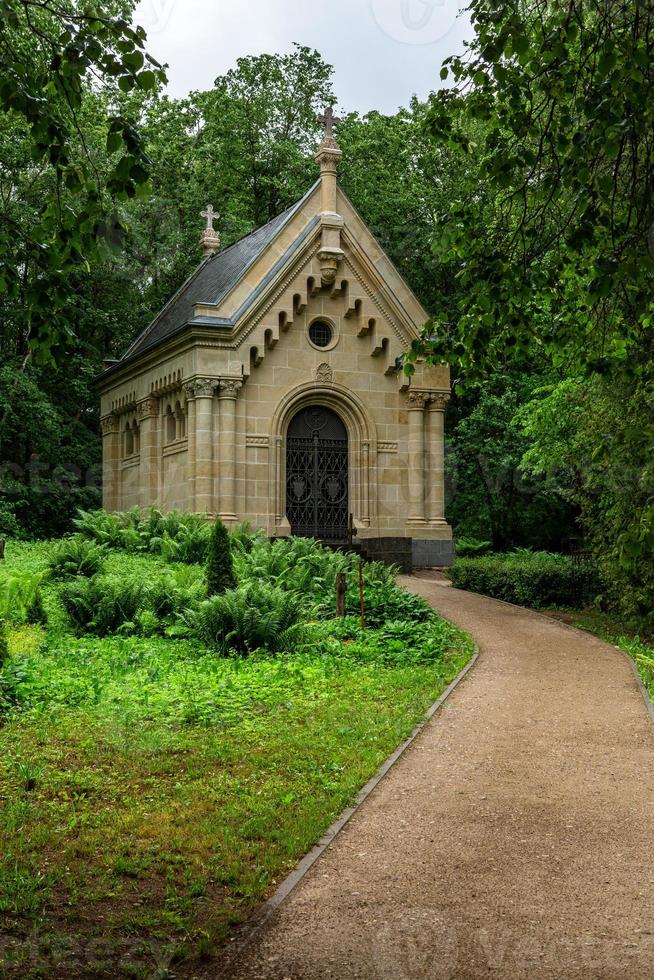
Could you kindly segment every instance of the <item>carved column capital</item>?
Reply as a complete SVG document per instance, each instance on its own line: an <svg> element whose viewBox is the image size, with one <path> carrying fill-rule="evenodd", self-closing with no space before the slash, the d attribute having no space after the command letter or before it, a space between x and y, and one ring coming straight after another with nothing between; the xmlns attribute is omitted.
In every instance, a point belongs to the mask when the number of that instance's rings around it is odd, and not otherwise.
<svg viewBox="0 0 654 980"><path fill-rule="evenodd" d="M100 420L101 431L103 436L109 436L118 433L120 428L119 419L118 415L114 413L111 413Z"/></svg>
<svg viewBox="0 0 654 980"><path fill-rule="evenodd" d="M149 397L139 403L137 407L137 415L140 421L141 420L158 416L159 412L159 402L157 398Z"/></svg>
<svg viewBox="0 0 654 980"><path fill-rule="evenodd" d="M409 411L424 411L429 401L429 396L427 392L419 391L410 391L408 397L408 407Z"/></svg>
<svg viewBox="0 0 654 980"><path fill-rule="evenodd" d="M226 400L224 399L236 400L240 391L243 386L243 382L236 379L220 379L218 390L219 392L219 399Z"/></svg>
<svg viewBox="0 0 654 980"><path fill-rule="evenodd" d="M451 396L446 392L432 392L429 397L430 399L430 409L434 411L445 412Z"/></svg>
<svg viewBox="0 0 654 980"><path fill-rule="evenodd" d="M190 381L184 388L187 398L191 400L197 398L212 398L218 385L218 380L209 378L197 378Z"/></svg>

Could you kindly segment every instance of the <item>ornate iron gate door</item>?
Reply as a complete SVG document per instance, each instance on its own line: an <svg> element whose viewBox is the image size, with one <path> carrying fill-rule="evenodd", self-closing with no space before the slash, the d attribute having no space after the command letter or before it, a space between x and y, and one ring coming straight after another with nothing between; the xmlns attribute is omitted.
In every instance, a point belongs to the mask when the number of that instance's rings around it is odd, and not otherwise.
<svg viewBox="0 0 654 980"><path fill-rule="evenodd" d="M343 542L347 539L348 523L348 443L347 432L341 419L332 410L318 406L312 406L296 414L289 427L287 441L287 515L293 535L313 537L327 541Z"/></svg>

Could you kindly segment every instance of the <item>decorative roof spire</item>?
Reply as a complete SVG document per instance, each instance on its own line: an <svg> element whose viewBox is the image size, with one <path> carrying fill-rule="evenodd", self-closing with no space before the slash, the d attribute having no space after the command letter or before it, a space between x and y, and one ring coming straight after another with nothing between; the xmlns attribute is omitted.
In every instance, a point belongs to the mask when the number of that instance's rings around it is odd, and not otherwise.
<svg viewBox="0 0 654 980"><path fill-rule="evenodd" d="M320 262L323 285L328 286L335 282L339 265L344 255L341 245L341 230L343 226L343 218L338 214L337 179L337 168L343 154L334 137L334 126L342 121L330 106L317 118L324 128L324 136L315 158L320 165L321 179L321 200L322 246L318 256Z"/></svg>
<svg viewBox="0 0 654 980"><path fill-rule="evenodd" d="M206 218L206 226L200 238L200 243L204 258L212 256L217 252L220 246L220 237L213 227L213 223L219 216L214 210L212 205L208 204L205 210L201 212L201 217Z"/></svg>
<svg viewBox="0 0 654 980"><path fill-rule="evenodd" d="M324 126L325 132L324 141L331 141L335 142L333 134L333 126L343 122L341 118L335 116L333 107L331 106L325 110L325 112L317 117L319 122Z"/></svg>

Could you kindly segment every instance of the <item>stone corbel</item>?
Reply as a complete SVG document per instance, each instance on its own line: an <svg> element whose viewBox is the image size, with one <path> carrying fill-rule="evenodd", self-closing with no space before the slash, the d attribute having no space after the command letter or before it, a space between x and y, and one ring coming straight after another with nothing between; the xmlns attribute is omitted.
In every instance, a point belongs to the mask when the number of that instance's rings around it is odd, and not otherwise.
<svg viewBox="0 0 654 980"><path fill-rule="evenodd" d="M100 424L103 437L107 437L118 433L120 429L119 418L116 413L112 413L100 419Z"/></svg>
<svg viewBox="0 0 654 980"><path fill-rule="evenodd" d="M159 402L157 398L150 397L140 402L137 408L137 415L139 420L142 420L158 416L159 412Z"/></svg>

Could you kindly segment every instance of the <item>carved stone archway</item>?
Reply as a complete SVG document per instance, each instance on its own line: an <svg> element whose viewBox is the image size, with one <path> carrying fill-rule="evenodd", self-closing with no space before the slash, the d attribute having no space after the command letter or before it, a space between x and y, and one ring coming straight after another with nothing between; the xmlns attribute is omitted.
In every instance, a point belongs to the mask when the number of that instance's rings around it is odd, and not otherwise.
<svg viewBox="0 0 654 980"><path fill-rule="evenodd" d="M288 428L292 420L301 409L314 405L329 407L341 418L347 430L349 449L349 500L356 527L363 535L376 525L377 503L377 442L375 425L358 397L342 386L334 383L311 382L297 387L283 397L272 418L271 432L270 495L273 505L275 537L290 535L290 526L286 518L286 443Z"/></svg>

